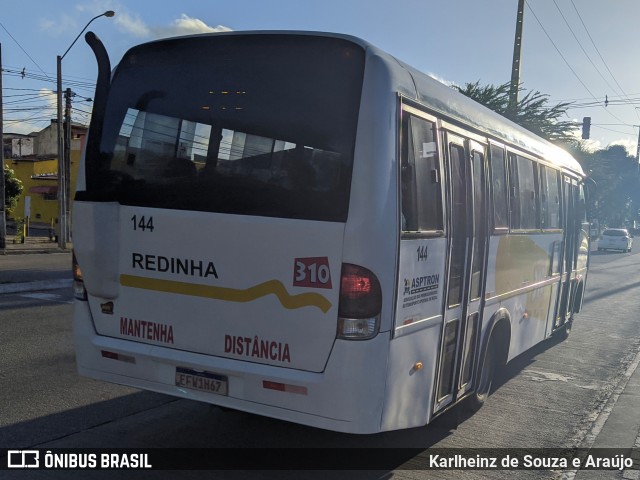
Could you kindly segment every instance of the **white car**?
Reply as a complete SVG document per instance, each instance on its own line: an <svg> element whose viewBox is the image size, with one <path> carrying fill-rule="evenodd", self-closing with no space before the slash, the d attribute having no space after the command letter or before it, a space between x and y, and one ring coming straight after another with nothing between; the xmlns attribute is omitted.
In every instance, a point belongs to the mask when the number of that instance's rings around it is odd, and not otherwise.
<svg viewBox="0 0 640 480"><path fill-rule="evenodd" d="M627 229L606 229L602 234L598 242L598 251L609 250L619 250L623 252L631 252L633 241L633 239Z"/></svg>

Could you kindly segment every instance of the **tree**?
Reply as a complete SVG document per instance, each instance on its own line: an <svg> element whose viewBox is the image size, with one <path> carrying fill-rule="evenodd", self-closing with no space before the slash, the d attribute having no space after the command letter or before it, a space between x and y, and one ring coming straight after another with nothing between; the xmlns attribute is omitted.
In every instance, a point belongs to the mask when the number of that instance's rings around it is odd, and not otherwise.
<svg viewBox="0 0 640 480"><path fill-rule="evenodd" d="M570 146L569 151L581 164L585 172L597 185L590 202L591 217L599 221L601 225L606 225L612 227L625 227L638 218L637 214L640 207L640 177L638 173L638 164L636 158L628 153L622 145L611 145L604 149L593 151L587 151L581 143L577 143Z"/></svg>
<svg viewBox="0 0 640 480"><path fill-rule="evenodd" d="M568 150L578 160L586 174L593 179L597 186L590 200L591 218L599 220L600 224L612 227L625 227L633 221L640 219L640 183L639 168L636 158L628 154L625 148L619 145L611 145L604 149L593 151L587 150L584 144L574 132L581 127L581 123L562 119L571 104L566 102L549 105L548 96L537 91L528 93L519 100L515 113L509 110L509 82L497 86L493 85L481 86L478 80L474 83L467 83L464 87L454 86L456 90L520 125L532 132Z"/></svg>
<svg viewBox="0 0 640 480"><path fill-rule="evenodd" d="M4 169L5 195L5 209L10 210L16 207L17 201L23 190L23 186L21 181L15 177L13 170L5 166Z"/></svg>
<svg viewBox="0 0 640 480"><path fill-rule="evenodd" d="M491 85L481 86L477 80L475 83L467 83L464 87L454 86L456 90L520 125L530 131L554 143L564 143L569 144L579 142L573 132L580 127L581 123L568 120L560 120L572 103L562 102L552 106L548 104L549 96L536 91L530 91L519 100L514 113L509 108L509 82L497 86ZM521 93L525 90L521 88Z"/></svg>

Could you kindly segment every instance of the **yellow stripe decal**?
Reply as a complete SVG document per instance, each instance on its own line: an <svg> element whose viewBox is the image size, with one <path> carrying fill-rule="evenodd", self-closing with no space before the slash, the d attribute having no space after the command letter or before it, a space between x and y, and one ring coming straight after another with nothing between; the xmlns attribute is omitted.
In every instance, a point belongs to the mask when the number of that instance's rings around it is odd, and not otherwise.
<svg viewBox="0 0 640 480"><path fill-rule="evenodd" d="M271 280L243 290L237 289L158 279L123 274L119 276L121 285L128 287L170 293L202 297L234 302L249 302L273 293L279 300L283 307L287 309L296 309L308 306L315 306L325 313L331 308L331 303L322 295L315 293L304 293L296 295L290 295L282 283L277 280Z"/></svg>

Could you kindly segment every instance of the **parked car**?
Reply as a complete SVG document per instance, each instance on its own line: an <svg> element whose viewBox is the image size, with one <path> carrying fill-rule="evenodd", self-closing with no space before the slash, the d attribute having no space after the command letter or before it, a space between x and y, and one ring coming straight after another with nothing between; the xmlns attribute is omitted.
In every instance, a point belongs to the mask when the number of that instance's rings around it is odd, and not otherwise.
<svg viewBox="0 0 640 480"><path fill-rule="evenodd" d="M630 252L632 248L633 240L632 236L627 229L617 229L611 228L604 231L598 242L598 251L609 250L619 250L623 252Z"/></svg>

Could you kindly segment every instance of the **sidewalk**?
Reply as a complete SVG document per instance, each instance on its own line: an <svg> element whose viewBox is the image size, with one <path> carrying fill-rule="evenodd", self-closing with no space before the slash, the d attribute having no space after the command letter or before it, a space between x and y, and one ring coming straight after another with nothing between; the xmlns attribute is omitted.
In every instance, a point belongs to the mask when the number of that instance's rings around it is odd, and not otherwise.
<svg viewBox="0 0 640 480"><path fill-rule="evenodd" d="M65 252L65 250L59 248L57 242L44 235L36 235L27 237L24 241L24 243L16 243L16 236L11 234L6 235L5 250L0 249L0 259L3 254L5 255L31 253L56 253ZM72 247L68 242L66 251L70 252Z"/></svg>
<svg viewBox="0 0 640 480"><path fill-rule="evenodd" d="M620 449L627 450L624 457L633 459L633 467L622 471L610 470L581 470L570 472L575 476L569 475L565 477L580 480L602 480L611 479L640 480L640 367L640 353L637 353L628 367L622 379L614 390L592 425L591 429L583 443L582 448L609 449Z"/></svg>
<svg viewBox="0 0 640 480"><path fill-rule="evenodd" d="M6 248L0 251L0 295L3 294L63 288L70 288L72 283L71 260L71 244L67 244L67 249L60 249L57 243L53 242L46 237L27 237L24 243L14 243L14 236L8 235L6 241Z"/></svg>

